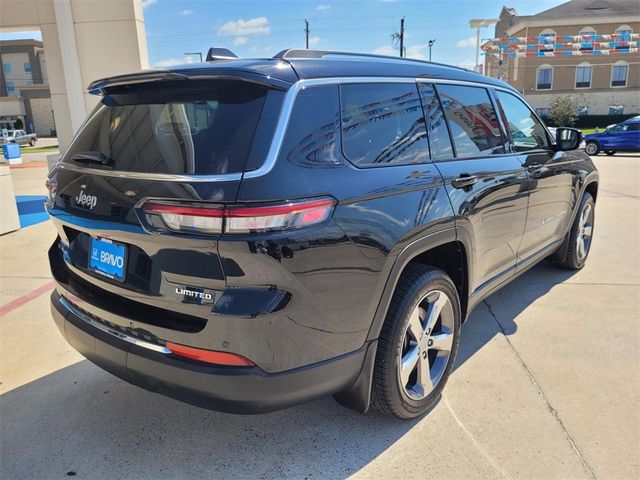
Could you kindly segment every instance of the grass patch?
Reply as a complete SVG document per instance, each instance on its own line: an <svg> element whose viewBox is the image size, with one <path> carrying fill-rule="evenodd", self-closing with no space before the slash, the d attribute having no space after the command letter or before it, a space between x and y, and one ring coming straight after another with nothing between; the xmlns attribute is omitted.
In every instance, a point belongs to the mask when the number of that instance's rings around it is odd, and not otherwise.
<svg viewBox="0 0 640 480"><path fill-rule="evenodd" d="M39 146L29 147L22 147L21 150L22 153L41 153L58 151L59 148L58 145L50 145L52 146L37 147Z"/></svg>

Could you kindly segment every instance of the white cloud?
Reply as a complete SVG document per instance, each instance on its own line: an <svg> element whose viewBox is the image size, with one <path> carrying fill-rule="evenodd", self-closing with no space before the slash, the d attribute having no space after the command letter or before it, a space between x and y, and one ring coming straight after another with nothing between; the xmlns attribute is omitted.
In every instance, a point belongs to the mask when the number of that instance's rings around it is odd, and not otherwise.
<svg viewBox="0 0 640 480"><path fill-rule="evenodd" d="M157 0L142 0L142 5L143 9L145 9L157 3Z"/></svg>
<svg viewBox="0 0 640 480"><path fill-rule="evenodd" d="M458 67L464 68L472 70L475 70L475 60L473 59L468 59L464 61L457 64Z"/></svg>
<svg viewBox="0 0 640 480"><path fill-rule="evenodd" d="M151 67L157 68L161 68L174 66L179 65L192 63L196 63L195 57L191 56L184 56L186 57L175 58L171 58L159 61L154 63Z"/></svg>
<svg viewBox="0 0 640 480"><path fill-rule="evenodd" d="M472 36L457 42L457 47L461 48L465 48L476 47L477 41L476 37Z"/></svg>
<svg viewBox="0 0 640 480"><path fill-rule="evenodd" d="M414 44L406 47L406 57L408 58L419 59L423 60L427 58L427 45L419 44ZM390 46L390 45L386 45L374 49L372 53L380 55L395 56L399 56L399 49Z"/></svg>
<svg viewBox="0 0 640 480"><path fill-rule="evenodd" d="M232 44L237 46L239 45L243 45L247 44L248 40L247 37L235 37Z"/></svg>
<svg viewBox="0 0 640 480"><path fill-rule="evenodd" d="M423 60L427 59L427 44L416 44L411 46L407 47L406 56L409 58L419 59Z"/></svg>
<svg viewBox="0 0 640 480"><path fill-rule="evenodd" d="M318 5L315 10L318 11L323 12L327 11L331 9L331 5L325 4L320 4L322 5Z"/></svg>
<svg viewBox="0 0 640 480"><path fill-rule="evenodd" d="M321 40L320 37L316 36L314 36L309 38L309 45L311 46L315 46L319 44Z"/></svg>
<svg viewBox="0 0 640 480"><path fill-rule="evenodd" d="M182 10L180 13L180 15L185 16L189 16L193 14L194 12L193 10L185 9L187 10Z"/></svg>
<svg viewBox="0 0 640 480"><path fill-rule="evenodd" d="M394 56L398 54L398 50L394 49L390 46L389 45L385 45L377 48L372 51L372 53L379 55L385 55Z"/></svg>
<svg viewBox="0 0 640 480"><path fill-rule="evenodd" d="M234 21L230 21L223 24L218 31L219 36L246 37L251 36L267 35L271 33L268 19L265 17L257 17L247 20L241 19Z"/></svg>

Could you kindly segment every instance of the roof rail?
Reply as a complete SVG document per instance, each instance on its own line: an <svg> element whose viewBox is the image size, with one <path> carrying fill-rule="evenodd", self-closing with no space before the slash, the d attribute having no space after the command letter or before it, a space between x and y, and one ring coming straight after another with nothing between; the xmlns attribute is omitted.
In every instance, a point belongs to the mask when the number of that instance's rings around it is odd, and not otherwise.
<svg viewBox="0 0 640 480"><path fill-rule="evenodd" d="M425 64L439 65L460 70L471 71L461 67L457 67L449 65L412 58L373 54L352 52L315 50L297 49L285 49L278 53L272 58L285 60L292 59L328 59L335 58L333 59L374 60L382 60L390 62L415 62Z"/></svg>
<svg viewBox="0 0 640 480"><path fill-rule="evenodd" d="M208 51L206 58L207 62L219 60L225 60L238 58L238 56L228 49L219 47L211 47Z"/></svg>

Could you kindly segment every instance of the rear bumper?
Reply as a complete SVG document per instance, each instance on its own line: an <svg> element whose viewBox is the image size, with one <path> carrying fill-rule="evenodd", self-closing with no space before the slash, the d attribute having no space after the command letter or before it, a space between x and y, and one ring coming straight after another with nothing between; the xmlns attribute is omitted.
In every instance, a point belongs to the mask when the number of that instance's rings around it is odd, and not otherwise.
<svg viewBox="0 0 640 480"><path fill-rule="evenodd" d="M234 413L261 413L281 409L325 395L339 392L350 387L359 376L369 348L375 349L374 343L367 343L360 350L308 366L278 373L268 373L258 367L231 367L213 366L180 358L135 344L118 337L117 332L108 333L108 329L98 328L80 312L71 308L55 290L51 295L52 315L61 333L78 352L103 369L135 385L201 407Z"/></svg>

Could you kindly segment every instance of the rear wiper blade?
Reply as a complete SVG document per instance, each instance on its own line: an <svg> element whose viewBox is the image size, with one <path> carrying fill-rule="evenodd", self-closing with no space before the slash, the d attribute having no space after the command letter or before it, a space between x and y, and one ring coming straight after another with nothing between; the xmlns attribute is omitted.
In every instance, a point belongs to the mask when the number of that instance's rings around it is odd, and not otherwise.
<svg viewBox="0 0 640 480"><path fill-rule="evenodd" d="M70 160L83 163L91 163L103 165L109 165L112 161L112 159L108 157L101 152L97 151L82 151L84 152L79 152L71 156Z"/></svg>

